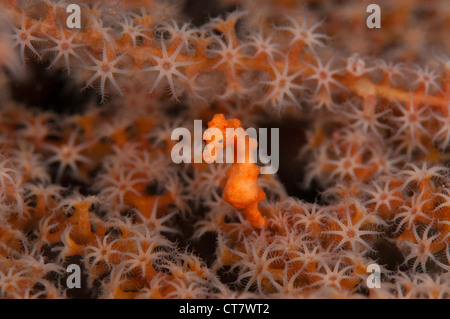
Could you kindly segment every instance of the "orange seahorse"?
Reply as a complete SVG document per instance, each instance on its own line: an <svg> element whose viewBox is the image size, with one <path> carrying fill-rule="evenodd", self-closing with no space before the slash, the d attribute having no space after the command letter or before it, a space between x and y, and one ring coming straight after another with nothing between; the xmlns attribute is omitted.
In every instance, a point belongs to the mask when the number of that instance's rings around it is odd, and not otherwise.
<svg viewBox="0 0 450 319"><path fill-rule="evenodd" d="M255 164L255 160L253 155L258 145L257 141L249 136L243 131L240 120L236 119L232 119L226 120L224 114L216 114L208 124L208 129L205 133L206 146L209 153L205 151L203 156L205 160L210 163L216 159L219 150L224 148L230 145L234 147L234 154L235 156L233 164L227 172L227 179L223 194L223 199L238 210L245 212L247 218L254 227L261 228L266 227L268 223L267 219L263 217L258 208L258 203L265 199L265 193L258 185L258 176L260 173L260 167ZM240 129L244 135L234 134Z"/></svg>

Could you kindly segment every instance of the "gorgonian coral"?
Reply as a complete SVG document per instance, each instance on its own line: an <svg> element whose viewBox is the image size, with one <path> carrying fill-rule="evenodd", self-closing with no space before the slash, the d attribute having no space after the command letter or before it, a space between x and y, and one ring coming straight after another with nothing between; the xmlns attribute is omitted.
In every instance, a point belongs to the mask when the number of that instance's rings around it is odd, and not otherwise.
<svg viewBox="0 0 450 319"><path fill-rule="evenodd" d="M380 1L383 19L381 29L368 29L365 23L367 2L343 1L339 6L329 1L230 0L216 3L217 17L191 25L188 14L197 11L178 2L157 1L81 2L81 29L67 28L67 1L46 0L28 1L2 0L0 4L0 145L0 298L58 298L65 297L146 298L302 297L448 298L450 293L450 206L448 156L450 136L450 44L446 30L450 30L450 13L447 1ZM280 173L259 175L261 163L175 163L171 157L173 129L180 127L192 129L196 119L213 127L280 127ZM72 263L82 268L82 289L66 287L66 267ZM368 269L376 263L381 269L381 288L367 287ZM223 145L236 145L233 140L222 140Z"/></svg>

